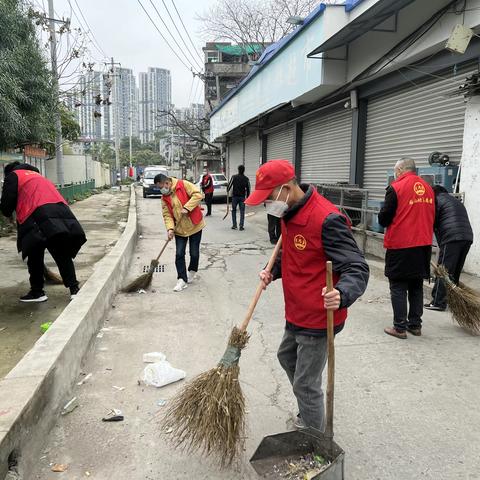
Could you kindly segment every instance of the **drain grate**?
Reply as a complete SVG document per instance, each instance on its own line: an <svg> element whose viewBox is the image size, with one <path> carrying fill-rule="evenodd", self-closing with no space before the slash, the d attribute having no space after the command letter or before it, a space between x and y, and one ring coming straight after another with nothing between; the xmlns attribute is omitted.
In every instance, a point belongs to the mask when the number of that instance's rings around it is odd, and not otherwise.
<svg viewBox="0 0 480 480"><path fill-rule="evenodd" d="M154 270L154 273L164 273L165 271L165 266L164 264L160 264L162 265L158 265ZM143 273L148 273L150 268L150 265L144 265L143 268Z"/></svg>

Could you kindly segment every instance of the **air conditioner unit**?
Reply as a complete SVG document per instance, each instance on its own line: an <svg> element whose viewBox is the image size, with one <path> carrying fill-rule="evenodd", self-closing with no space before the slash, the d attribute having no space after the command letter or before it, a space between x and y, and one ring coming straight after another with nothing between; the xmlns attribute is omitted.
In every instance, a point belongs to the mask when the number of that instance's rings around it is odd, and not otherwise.
<svg viewBox="0 0 480 480"><path fill-rule="evenodd" d="M450 193L454 193L455 183L458 175L459 165L445 166L438 165L440 166L417 167L417 175L423 178L426 182L432 186L435 185L441 185ZM393 182L394 178L393 170L389 170L387 173L387 185L389 185Z"/></svg>

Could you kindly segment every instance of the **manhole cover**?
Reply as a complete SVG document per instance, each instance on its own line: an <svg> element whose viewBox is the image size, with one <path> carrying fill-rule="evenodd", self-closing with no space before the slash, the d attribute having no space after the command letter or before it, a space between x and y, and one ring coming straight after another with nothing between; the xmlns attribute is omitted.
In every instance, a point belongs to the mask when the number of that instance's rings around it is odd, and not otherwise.
<svg viewBox="0 0 480 480"><path fill-rule="evenodd" d="M165 266L163 263L162 265L158 265L154 270L154 273L161 273L165 272ZM144 265L143 268L143 273L148 273L150 270L150 265Z"/></svg>

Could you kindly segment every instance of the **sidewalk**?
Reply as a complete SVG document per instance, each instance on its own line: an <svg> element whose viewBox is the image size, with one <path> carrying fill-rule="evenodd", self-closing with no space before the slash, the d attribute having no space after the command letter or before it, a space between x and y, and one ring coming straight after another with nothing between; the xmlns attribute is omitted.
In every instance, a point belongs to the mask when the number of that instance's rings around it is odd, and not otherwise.
<svg viewBox="0 0 480 480"><path fill-rule="evenodd" d="M45 442L42 457L35 459L39 467L32 480L52 480L60 477L50 469L53 463L68 464L66 479L127 480L253 480L257 478L247 461L264 436L292 429L291 417L297 411L289 383L276 358L276 353L284 328L282 291L279 283L274 284L263 294L250 327L251 339L241 358L241 383L246 396L248 429L245 453L231 469L222 471L201 454L189 455L173 449L169 443L169 434L161 431L158 420L164 410L160 400L169 401L183 382L157 389L139 384L143 369L142 354L161 350L173 365L186 371L187 379L214 366L223 353L231 327L242 320L256 286L258 272L265 264L271 249L262 221L247 217L245 232L230 231L230 221L222 221L225 206L215 205L204 232L199 280L180 293L171 292L176 280L174 264L174 245L169 245L161 261L165 272L155 274L151 291L145 294L118 294L97 341L83 367L84 374L93 373L88 382L75 388L71 395L79 399L79 407L67 416L61 417ZM383 334L383 328L392 322L388 286L384 278L374 274L364 297L351 309L347 326L336 341L335 439L346 451L347 475L348 480L453 480L477 478L480 464L477 452L480 443L478 399L480 395L478 338L469 335L453 324L449 313L425 312L424 336L398 340ZM159 250L165 238L158 199L139 199L141 237L131 268L131 278L135 277ZM105 423L100 420L113 408L122 410L126 420L118 423Z"/></svg>
<svg viewBox="0 0 480 480"><path fill-rule="evenodd" d="M41 304L23 304L17 299L29 290L27 267L16 250L16 235L0 238L0 264L4 273L0 278L0 378L4 376L24 355L41 335L40 324L54 320L69 302L68 292L63 285L57 286L46 285L46 290L49 300ZM75 260L77 275L81 283L89 277L95 265L115 244L123 230L127 215L129 196L128 192L115 192L109 190L90 197L83 201L75 203L71 207L84 229L88 239ZM51 257L47 253L45 262L54 272L58 271Z"/></svg>

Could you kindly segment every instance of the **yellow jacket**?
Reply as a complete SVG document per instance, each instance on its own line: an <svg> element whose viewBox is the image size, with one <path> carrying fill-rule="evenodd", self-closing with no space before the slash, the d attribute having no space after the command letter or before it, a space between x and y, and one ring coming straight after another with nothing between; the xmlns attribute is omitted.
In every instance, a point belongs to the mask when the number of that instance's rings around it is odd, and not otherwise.
<svg viewBox="0 0 480 480"><path fill-rule="evenodd" d="M182 208L192 211L196 207L200 205L203 198L203 195L197 187L197 186L185 180L183 181L186 192L190 199L183 207L175 193L175 189L178 182L177 178L172 178L172 189L171 198L174 217L173 219L167 204L162 200L162 208L165 225L167 230L174 230L175 234L183 237L187 237L192 235L203 229L205 226L204 218L199 224L195 225L187 214L181 214Z"/></svg>

